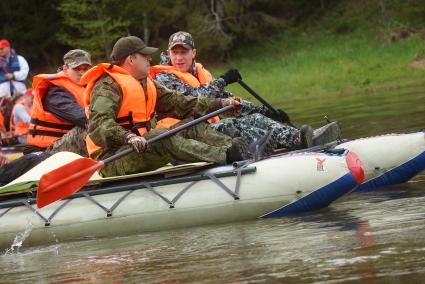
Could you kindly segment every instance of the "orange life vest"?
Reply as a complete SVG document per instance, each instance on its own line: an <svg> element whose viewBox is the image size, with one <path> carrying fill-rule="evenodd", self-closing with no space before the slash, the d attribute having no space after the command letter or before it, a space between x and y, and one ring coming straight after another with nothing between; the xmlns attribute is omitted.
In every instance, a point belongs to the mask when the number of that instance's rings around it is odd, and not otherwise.
<svg viewBox="0 0 425 284"><path fill-rule="evenodd" d="M154 117L157 95L157 90L151 79L147 78L147 93L146 95L141 84L124 69L120 67L105 63L101 63L86 72L81 79L82 84L87 84L87 88L85 92L84 100L87 117L93 88L98 79L106 73L119 85L123 94L122 102L115 120L119 125L131 131L136 132L140 135L145 134L150 128L150 121ZM94 143L89 134L86 139L87 148L90 155L103 148Z"/></svg>
<svg viewBox="0 0 425 284"><path fill-rule="evenodd" d="M150 76L154 79L157 73L164 72L173 74L179 78L183 82L193 87L198 87L202 84L210 82L213 78L210 72L205 69L200 63L195 63L195 70L197 77L189 72L184 72L177 70L174 66L166 65L155 65L150 68ZM177 123L181 121L174 118L166 117L165 118L159 119L157 123L157 127L163 127L168 128ZM218 116L216 116L208 120L209 124L210 123L216 122L220 120Z"/></svg>
<svg viewBox="0 0 425 284"><path fill-rule="evenodd" d="M26 135L28 132L29 128L29 124L24 123L19 117L19 119L16 125L15 126L14 119L14 114L15 108L18 104L23 105L28 115L31 115L31 112L29 108L27 103L23 100L19 99L18 100L15 104L12 110L10 120L10 129L13 131L14 135Z"/></svg>
<svg viewBox="0 0 425 284"><path fill-rule="evenodd" d="M44 110L42 102L44 96L47 92L48 88L53 85L64 88L73 95L77 103L82 107L84 106L83 95L84 97L84 87L76 84L67 76L62 72L55 74L43 74L37 75L33 78L32 87L35 91L33 106L31 114L31 122L28 133L27 144L43 148L46 148L72 129L76 125L59 119L51 113Z"/></svg>

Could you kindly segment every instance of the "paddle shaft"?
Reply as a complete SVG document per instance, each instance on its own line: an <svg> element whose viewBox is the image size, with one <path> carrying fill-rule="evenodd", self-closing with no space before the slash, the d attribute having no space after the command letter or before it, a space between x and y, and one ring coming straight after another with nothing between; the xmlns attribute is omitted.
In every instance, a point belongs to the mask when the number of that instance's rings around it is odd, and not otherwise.
<svg viewBox="0 0 425 284"><path fill-rule="evenodd" d="M265 106L277 114L279 114L279 112L265 100L251 88L241 79L237 82L245 89L258 100Z"/></svg>
<svg viewBox="0 0 425 284"><path fill-rule="evenodd" d="M222 113L233 109L235 107L231 106L227 106L206 115L198 118L174 128L167 131L152 138L147 140L148 143L151 144L155 142L164 138L167 138L183 130L199 123L207 120ZM135 150L133 148L129 148L116 154L101 161L104 164L111 162L120 158L130 153Z"/></svg>
<svg viewBox="0 0 425 284"><path fill-rule="evenodd" d="M246 90L258 100L265 106L270 110L278 115L280 115L280 112L272 106L263 98L258 94L241 79L239 79L238 82L242 87ZM295 127L290 120L289 122L288 120L288 124L293 127Z"/></svg>

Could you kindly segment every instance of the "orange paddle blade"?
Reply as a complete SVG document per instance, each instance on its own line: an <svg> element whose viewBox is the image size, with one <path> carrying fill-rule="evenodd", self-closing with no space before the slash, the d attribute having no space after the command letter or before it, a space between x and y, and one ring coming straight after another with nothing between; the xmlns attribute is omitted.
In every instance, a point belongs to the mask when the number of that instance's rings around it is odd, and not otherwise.
<svg viewBox="0 0 425 284"><path fill-rule="evenodd" d="M101 161L96 161L89 158L80 158L45 174L41 178L37 192L37 207L41 208L49 204L73 194L83 187L98 168L103 167L104 163Z"/></svg>

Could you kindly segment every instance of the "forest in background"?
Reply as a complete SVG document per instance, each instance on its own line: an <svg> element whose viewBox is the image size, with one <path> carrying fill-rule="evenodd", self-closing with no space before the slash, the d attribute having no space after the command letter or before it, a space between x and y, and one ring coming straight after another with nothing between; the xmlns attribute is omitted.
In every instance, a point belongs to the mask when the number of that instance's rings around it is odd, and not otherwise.
<svg viewBox="0 0 425 284"><path fill-rule="evenodd" d="M46 71L59 65L64 52L70 49L79 48L88 50L92 55L95 62L107 60L113 44L120 36L135 35L142 37L150 46L158 46L165 50L169 35L179 30L190 31L194 36L200 59L216 65L234 59L239 53L242 57L247 47L270 44L283 35L294 35L294 41L301 35L308 37L317 31L328 34L378 37L383 42L390 42L415 34L424 35L425 19L425 1L411 0L377 0L373 1L325 0L179 0L172 1L168 0L151 1L137 0L119 1L113 0L17 0L0 2L0 18L1 22L0 37L8 39L21 55L27 58L33 71ZM290 41L292 37L285 36Z"/></svg>

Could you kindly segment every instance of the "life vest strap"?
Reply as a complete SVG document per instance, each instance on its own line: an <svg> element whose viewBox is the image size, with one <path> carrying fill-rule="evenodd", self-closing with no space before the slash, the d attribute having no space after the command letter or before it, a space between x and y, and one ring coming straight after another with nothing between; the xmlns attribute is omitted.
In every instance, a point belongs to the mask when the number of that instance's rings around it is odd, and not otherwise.
<svg viewBox="0 0 425 284"><path fill-rule="evenodd" d="M168 117L168 116L162 113L158 114L158 112L155 116L157 121L159 121L163 119Z"/></svg>
<svg viewBox="0 0 425 284"><path fill-rule="evenodd" d="M56 132L52 131L42 130L34 129L30 129L28 132L29 134L34 136L37 135L47 136L58 137L62 137L65 133Z"/></svg>
<svg viewBox="0 0 425 284"><path fill-rule="evenodd" d="M73 125L67 125L55 123L44 121L40 120L36 118L31 118L31 123L34 123L32 124L37 125L45 127L53 128L63 130L70 130L75 126Z"/></svg>
<svg viewBox="0 0 425 284"><path fill-rule="evenodd" d="M128 122L132 119L131 118L129 115L127 116L120 117L115 119L116 122L120 124L123 123Z"/></svg>
<svg viewBox="0 0 425 284"><path fill-rule="evenodd" d="M128 130L135 131L137 132L137 129L142 128L146 128L148 132L151 128L151 120L147 121L131 124L120 124L120 126L121 126Z"/></svg>

